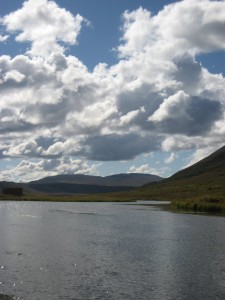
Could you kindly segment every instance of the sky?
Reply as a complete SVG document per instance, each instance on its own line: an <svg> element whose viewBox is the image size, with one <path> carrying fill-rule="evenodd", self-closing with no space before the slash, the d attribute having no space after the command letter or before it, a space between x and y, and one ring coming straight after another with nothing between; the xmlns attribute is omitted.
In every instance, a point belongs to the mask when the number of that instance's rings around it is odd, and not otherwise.
<svg viewBox="0 0 225 300"><path fill-rule="evenodd" d="M155 1L151 0L57 0L53 1L43 0L14 1L0 1L0 180L25 182L59 174L84 174L105 176L120 173L147 173L168 177L179 170L195 163L225 144L225 1L193 0L174 1L162 0Z"/></svg>

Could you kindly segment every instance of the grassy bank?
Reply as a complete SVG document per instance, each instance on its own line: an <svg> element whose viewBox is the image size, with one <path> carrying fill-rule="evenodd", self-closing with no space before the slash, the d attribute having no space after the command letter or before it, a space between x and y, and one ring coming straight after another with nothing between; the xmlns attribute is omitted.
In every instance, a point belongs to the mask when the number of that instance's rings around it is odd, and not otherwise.
<svg viewBox="0 0 225 300"><path fill-rule="evenodd" d="M102 194L80 195L54 195L32 194L28 194L21 196L16 196L4 195L0 194L0 201L36 201L57 202L122 202L126 201L131 202L135 201L135 199L130 199L119 193L111 193L107 194Z"/></svg>
<svg viewBox="0 0 225 300"><path fill-rule="evenodd" d="M201 212L210 213L214 213L225 214L225 203L224 198L218 198L220 197L214 198L213 198L209 196L207 197L202 197L197 199L193 199L182 201L172 201L171 203L171 207L176 210L178 211Z"/></svg>
<svg viewBox="0 0 225 300"><path fill-rule="evenodd" d="M172 201L168 208L174 211L189 212L199 212L214 213L225 214L225 202L223 197L212 197L209 195L195 197L183 198L177 197L173 198L171 193L167 199L162 189L160 193L145 193L138 191L136 193L130 192L104 194L67 196L57 195L36 195L30 194L22 196L13 196L0 195L0 200L11 201L29 201L64 202L134 202L138 200L161 200Z"/></svg>

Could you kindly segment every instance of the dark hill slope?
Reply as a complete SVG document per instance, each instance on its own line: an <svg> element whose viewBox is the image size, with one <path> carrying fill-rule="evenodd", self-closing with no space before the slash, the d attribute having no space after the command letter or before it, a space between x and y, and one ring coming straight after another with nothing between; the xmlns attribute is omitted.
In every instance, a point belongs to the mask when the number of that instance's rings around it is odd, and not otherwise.
<svg viewBox="0 0 225 300"><path fill-rule="evenodd" d="M215 176L217 177L212 179L216 179L219 176L225 176L225 146L224 146L218 150L207 157L203 159L197 163L187 168L180 171L173 175L170 179L176 180L180 179L189 178L197 176L201 176L205 177L208 176L210 177Z"/></svg>
<svg viewBox="0 0 225 300"><path fill-rule="evenodd" d="M80 194L78 195L85 194L97 194L108 193L117 192L130 191L135 188L134 187L122 186L114 186L92 185L83 184L53 183L31 184L28 186L33 189L33 191L54 195L71 195Z"/></svg>
<svg viewBox="0 0 225 300"><path fill-rule="evenodd" d="M169 178L165 179L160 182L147 184L137 190L137 194L140 198L176 200L182 201L183 200L192 199L196 200L207 201L210 199L213 201L219 199L222 201L225 200L225 146L218 150L202 160L195 164L189 167L178 172Z"/></svg>
<svg viewBox="0 0 225 300"><path fill-rule="evenodd" d="M28 183L27 186L38 193L57 194L71 195L76 194L96 194L129 191L146 183L162 180L158 176L147 174L118 174L110 176L103 177L99 176L95 176L75 174L76 175L60 175L48 177L35 181Z"/></svg>

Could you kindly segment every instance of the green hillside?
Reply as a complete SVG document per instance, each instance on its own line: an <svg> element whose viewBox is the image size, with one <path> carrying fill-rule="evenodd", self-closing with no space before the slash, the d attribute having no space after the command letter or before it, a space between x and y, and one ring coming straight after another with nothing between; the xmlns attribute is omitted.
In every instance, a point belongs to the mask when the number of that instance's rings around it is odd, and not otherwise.
<svg viewBox="0 0 225 300"><path fill-rule="evenodd" d="M171 177L171 179L175 180L187 178L198 177L206 178L215 177L217 177L213 179L218 179L218 177L224 177L225 179L225 146L224 146L218 150L210 155L199 162L189 167L178 172Z"/></svg>
<svg viewBox="0 0 225 300"><path fill-rule="evenodd" d="M179 208L201 210L225 210L225 146L224 146L212 154L195 164L178 172L169 178L157 183L151 184L147 184L135 191L140 198L171 200L175 206Z"/></svg>

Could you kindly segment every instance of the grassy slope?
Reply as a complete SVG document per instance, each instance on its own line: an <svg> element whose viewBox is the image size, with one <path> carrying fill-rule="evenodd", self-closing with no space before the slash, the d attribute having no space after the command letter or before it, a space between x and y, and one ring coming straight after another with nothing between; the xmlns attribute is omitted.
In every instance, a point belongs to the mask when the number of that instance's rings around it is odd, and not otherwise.
<svg viewBox="0 0 225 300"><path fill-rule="evenodd" d="M167 199L173 201L174 205L178 208L200 210L221 210L225 211L225 147L223 147L212 154L194 165L177 173L168 179L159 183L146 185L139 189L140 195L147 195L152 198L157 199Z"/></svg>

